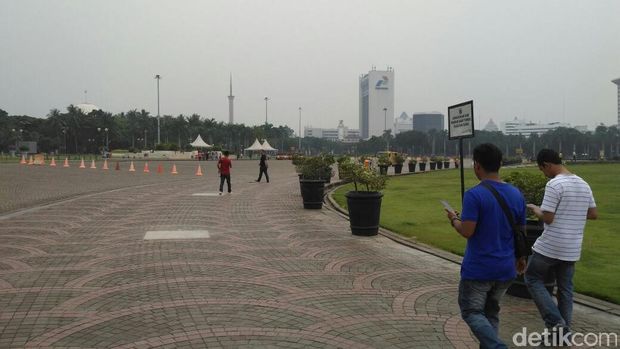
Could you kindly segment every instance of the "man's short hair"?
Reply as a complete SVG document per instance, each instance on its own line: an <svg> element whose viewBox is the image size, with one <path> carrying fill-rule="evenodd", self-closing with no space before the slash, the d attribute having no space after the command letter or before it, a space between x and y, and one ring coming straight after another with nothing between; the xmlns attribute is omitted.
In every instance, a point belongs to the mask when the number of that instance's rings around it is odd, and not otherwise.
<svg viewBox="0 0 620 349"><path fill-rule="evenodd" d="M561 158L557 152L551 149L543 149L541 150L540 150L537 156L537 163L540 167L541 166L545 163L558 164L562 164Z"/></svg>
<svg viewBox="0 0 620 349"><path fill-rule="evenodd" d="M500 149L496 146L490 143L485 143L479 145L474 148L473 155L473 160L481 166L485 171L489 173L493 173L498 172L501 166L502 160L502 153Z"/></svg>
<svg viewBox="0 0 620 349"><path fill-rule="evenodd" d="M224 152L223 150L223 155L225 156L229 156L229 151L225 150Z"/></svg>

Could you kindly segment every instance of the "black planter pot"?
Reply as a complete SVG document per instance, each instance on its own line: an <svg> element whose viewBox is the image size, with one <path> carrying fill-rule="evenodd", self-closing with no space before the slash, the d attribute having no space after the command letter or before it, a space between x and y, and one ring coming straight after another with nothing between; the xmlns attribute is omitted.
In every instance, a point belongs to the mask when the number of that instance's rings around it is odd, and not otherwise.
<svg viewBox="0 0 620 349"><path fill-rule="evenodd" d="M350 191L345 194L347 201L351 230L353 235L364 236L372 236L378 234L380 215L381 204L383 194L379 192L362 192Z"/></svg>
<svg viewBox="0 0 620 349"><path fill-rule="evenodd" d="M303 204L305 209L320 209L322 208L324 192L324 180L316 180L300 179L300 187L303 200Z"/></svg>
<svg viewBox="0 0 620 349"><path fill-rule="evenodd" d="M416 163L408 163L408 169L410 173L414 173L416 168Z"/></svg>
<svg viewBox="0 0 620 349"><path fill-rule="evenodd" d="M430 162L430 170L435 170L436 168L436 162Z"/></svg>
<svg viewBox="0 0 620 349"><path fill-rule="evenodd" d="M420 172L425 172L426 167L426 163L425 162L421 162L420 164L419 162L419 168Z"/></svg>
<svg viewBox="0 0 620 349"><path fill-rule="evenodd" d="M439 170L443 168L443 163L442 161L438 161L436 164L437 169L439 169Z"/></svg>
<svg viewBox="0 0 620 349"><path fill-rule="evenodd" d="M403 164L398 164L394 165L395 174L401 174L403 166Z"/></svg>
<svg viewBox="0 0 620 349"><path fill-rule="evenodd" d="M530 256L531 254L531 248L538 238L541 236L544 229L542 222L535 220L527 220L526 226L527 244L530 249ZM518 275L509 288L508 287L507 293L513 296L530 299L531 297L526 285L523 275ZM545 279L545 286L549 293L552 294L555 284L555 277L552 272L551 274L547 275Z"/></svg>
<svg viewBox="0 0 620 349"><path fill-rule="evenodd" d="M378 166L379 168L381 176L382 175L387 175L388 167L390 166L386 166L380 165Z"/></svg>
<svg viewBox="0 0 620 349"><path fill-rule="evenodd" d="M449 169L450 167L450 162L448 161L444 161L443 164L445 169Z"/></svg>

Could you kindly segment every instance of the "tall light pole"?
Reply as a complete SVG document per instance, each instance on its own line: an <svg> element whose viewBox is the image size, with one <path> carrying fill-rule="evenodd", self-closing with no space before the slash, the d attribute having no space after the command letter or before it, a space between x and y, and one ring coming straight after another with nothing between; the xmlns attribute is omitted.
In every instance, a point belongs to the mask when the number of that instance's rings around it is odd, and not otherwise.
<svg viewBox="0 0 620 349"><path fill-rule="evenodd" d="M269 124L268 123L268 104L269 98L267 97L264 98L265 102L265 125Z"/></svg>
<svg viewBox="0 0 620 349"><path fill-rule="evenodd" d="M386 138L386 151L389 151L389 138L387 134L387 108L385 107L383 108L384 114L384 135Z"/></svg>
<svg viewBox="0 0 620 349"><path fill-rule="evenodd" d="M301 152L301 116L302 108L300 107L298 108L299 112L299 142L298 149L299 147L299 152Z"/></svg>
<svg viewBox="0 0 620 349"><path fill-rule="evenodd" d="M66 132L66 128L63 128L62 132L64 136L64 140L65 154L66 156L68 152L67 149L67 141Z"/></svg>
<svg viewBox="0 0 620 349"><path fill-rule="evenodd" d="M147 146L147 129L145 129L144 132L144 147L146 150Z"/></svg>
<svg viewBox="0 0 620 349"><path fill-rule="evenodd" d="M106 126L105 130L106 136L106 151L109 151L109 141L108 132L109 130Z"/></svg>
<svg viewBox="0 0 620 349"><path fill-rule="evenodd" d="M101 129L102 130L99 126L97 129L97 130L100 135L101 135ZM102 145L102 149L104 146L103 137L101 136ZM107 131L107 128L106 129Z"/></svg>
<svg viewBox="0 0 620 349"><path fill-rule="evenodd" d="M161 78L162 77L158 74L154 76L157 81L157 144L161 143L160 142L160 101L159 86L159 82Z"/></svg>

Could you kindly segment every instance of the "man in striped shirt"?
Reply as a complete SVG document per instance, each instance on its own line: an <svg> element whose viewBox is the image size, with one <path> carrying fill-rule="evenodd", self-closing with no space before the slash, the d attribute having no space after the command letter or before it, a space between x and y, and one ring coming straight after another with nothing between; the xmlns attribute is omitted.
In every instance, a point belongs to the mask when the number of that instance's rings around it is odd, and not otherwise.
<svg viewBox="0 0 620 349"><path fill-rule="evenodd" d="M597 219L597 211L592 192L588 184L581 178L570 172L562 164L559 154L552 149L542 149L537 156L537 163L539 168L545 176L552 179L546 185L543 202L540 207L533 204L526 205L540 219L545 223L545 230L532 247L533 253L529 260L525 278L528 289L539 310L547 328L561 329L565 334L570 331L573 303L573 284L572 280L575 268L575 262L579 260L581 252L584 228L587 219ZM550 272L556 273L558 305L553 302L551 295L546 291L544 283L545 276Z"/></svg>

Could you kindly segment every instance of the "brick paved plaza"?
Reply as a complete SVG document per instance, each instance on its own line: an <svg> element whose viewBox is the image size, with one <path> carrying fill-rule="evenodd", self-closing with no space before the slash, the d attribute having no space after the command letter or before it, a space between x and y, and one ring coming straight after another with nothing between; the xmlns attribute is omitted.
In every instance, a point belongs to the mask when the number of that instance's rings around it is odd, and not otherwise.
<svg viewBox="0 0 620 349"><path fill-rule="evenodd" d="M151 163L151 174L142 173L142 163L136 163L137 173L127 172L128 163L123 163L121 171L93 169L39 167L0 163L0 348L264 348L474 348L478 346L460 317L456 299L459 265L413 248L402 246L382 236L366 238L351 236L347 221L331 210L303 210L296 173L289 161L270 161L271 184L252 182L258 174L257 161L238 161L233 163L233 195L213 196L219 183L213 162L202 162L204 177L195 177L196 162L177 162L179 175L171 176L168 162L162 175L154 172L158 163ZM543 324L532 301L507 296L502 305L501 337L510 344L512 335L525 327L530 331L541 331ZM620 332L620 316L576 304L573 330L580 332ZM148 231L199 231L206 236L198 239L143 239Z"/></svg>

